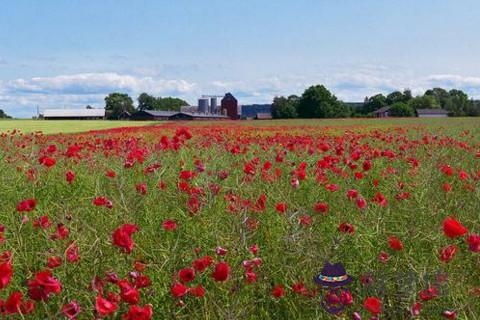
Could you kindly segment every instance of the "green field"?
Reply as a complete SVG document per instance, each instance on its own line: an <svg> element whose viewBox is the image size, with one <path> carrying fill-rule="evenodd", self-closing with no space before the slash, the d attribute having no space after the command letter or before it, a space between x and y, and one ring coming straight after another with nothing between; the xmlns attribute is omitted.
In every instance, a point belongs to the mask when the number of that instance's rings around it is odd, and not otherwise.
<svg viewBox="0 0 480 320"><path fill-rule="evenodd" d="M182 122L182 124L188 124L188 126L198 126L213 125L228 126L233 125L270 127L273 126L301 126L305 125L312 126L332 127L354 126L383 127L387 126L420 125L454 127L458 127L462 126L471 127L477 124L480 128L480 118L445 118L441 119L401 118L377 119L355 118L348 119L306 119L259 121L255 120L251 121L196 121ZM173 122L163 121L121 121L99 120L61 120L57 121L35 120L0 120L0 132L10 131L15 129L26 133L40 131L45 134L66 133L73 133L122 127L145 126L156 124L173 124Z"/></svg>
<svg viewBox="0 0 480 320"><path fill-rule="evenodd" d="M112 128L120 127L143 126L150 125L155 122L145 121L146 122L125 121L94 120L60 120L56 121L38 120L0 120L0 132L10 131L15 129L24 132L32 132L41 131L46 134L61 133L70 133L83 132L93 130L109 129Z"/></svg>

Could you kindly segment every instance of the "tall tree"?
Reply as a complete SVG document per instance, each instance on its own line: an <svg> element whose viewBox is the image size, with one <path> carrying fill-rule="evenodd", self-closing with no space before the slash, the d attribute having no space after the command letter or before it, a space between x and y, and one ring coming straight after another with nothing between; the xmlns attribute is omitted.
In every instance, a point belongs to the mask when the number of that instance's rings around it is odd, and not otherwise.
<svg viewBox="0 0 480 320"><path fill-rule="evenodd" d="M440 108L440 104L434 96L430 95L425 95L421 96L418 96L414 98L409 101L409 105L415 110L420 109L436 109Z"/></svg>
<svg viewBox="0 0 480 320"><path fill-rule="evenodd" d="M312 86L305 90L299 101L297 111L300 118L329 118L348 117L350 114L348 107L342 102L337 99L327 88L322 85L315 85L317 86Z"/></svg>
<svg viewBox="0 0 480 320"><path fill-rule="evenodd" d="M137 109L140 110L155 110L156 104L156 98L146 93L141 93L138 98L138 105Z"/></svg>
<svg viewBox="0 0 480 320"><path fill-rule="evenodd" d="M381 108L386 106L387 105L387 101L386 97L382 94L378 94L371 97L369 97L365 98L364 105L362 109L363 114L368 114Z"/></svg>
<svg viewBox="0 0 480 320"><path fill-rule="evenodd" d="M442 88L436 87L437 88L430 89L425 92L425 95L433 97L438 103L438 105L442 108L444 108L449 97L449 92Z"/></svg>
<svg viewBox="0 0 480 320"><path fill-rule="evenodd" d="M109 119L118 119L123 112L127 112L131 113L135 110L132 98L128 94L122 93L110 93L105 99L105 108L107 112Z"/></svg>
<svg viewBox="0 0 480 320"><path fill-rule="evenodd" d="M0 110L0 119L10 119L11 117L5 113L1 108Z"/></svg>
<svg viewBox="0 0 480 320"><path fill-rule="evenodd" d="M297 118L297 113L296 109L299 98L294 95L292 95L287 98L282 96L274 98L272 106L272 118Z"/></svg>
<svg viewBox="0 0 480 320"><path fill-rule="evenodd" d="M138 98L138 110L167 110L180 111L181 106L188 106L188 103L182 99L169 97L161 98L163 97L155 97L146 93L141 93Z"/></svg>
<svg viewBox="0 0 480 320"><path fill-rule="evenodd" d="M393 117L413 117L415 114L415 110L408 104L404 102L396 102L390 106L389 115Z"/></svg>

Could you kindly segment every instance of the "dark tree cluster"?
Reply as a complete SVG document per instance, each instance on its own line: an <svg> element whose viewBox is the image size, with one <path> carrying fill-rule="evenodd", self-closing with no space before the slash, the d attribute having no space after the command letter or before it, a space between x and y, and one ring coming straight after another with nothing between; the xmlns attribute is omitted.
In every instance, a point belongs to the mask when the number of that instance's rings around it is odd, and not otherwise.
<svg viewBox="0 0 480 320"><path fill-rule="evenodd" d="M165 110L180 111L180 106L188 106L188 103L182 99L169 97L157 97L144 93L140 94L138 98L138 107L135 108L133 100L128 94L122 93L110 93L105 99L105 108L109 119L120 119L124 113L132 113L138 110Z"/></svg>
<svg viewBox="0 0 480 320"><path fill-rule="evenodd" d="M0 119L11 119L11 116L7 115L1 108L0 110Z"/></svg>
<svg viewBox="0 0 480 320"><path fill-rule="evenodd" d="M272 106L272 114L273 118L333 118L349 117L351 113L350 108L329 91L324 85L316 85L306 89L300 97L294 95L287 97L280 96L274 98Z"/></svg>
<svg viewBox="0 0 480 320"><path fill-rule="evenodd" d="M375 111L383 107L390 107L390 116L406 117L410 116L414 116L417 109L444 109L448 111L450 116L480 116L480 104L476 101L470 100L467 94L460 90L453 89L449 91L442 88L434 88L428 90L422 95L413 97L410 90L398 91L394 91L386 96L382 94L378 94L370 97L366 97L363 106L354 111L354 115L359 116L369 116Z"/></svg>

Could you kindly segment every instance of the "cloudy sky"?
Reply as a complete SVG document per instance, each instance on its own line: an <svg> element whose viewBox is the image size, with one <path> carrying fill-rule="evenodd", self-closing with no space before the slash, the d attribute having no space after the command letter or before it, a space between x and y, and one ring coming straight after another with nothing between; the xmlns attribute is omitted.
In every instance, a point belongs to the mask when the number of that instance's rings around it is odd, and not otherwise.
<svg viewBox="0 0 480 320"><path fill-rule="evenodd" d="M103 108L105 95L113 91L127 92L135 98L143 91L156 95L183 97L193 105L200 94L222 94L230 90L242 103L268 102L276 95L300 94L307 85L324 84L344 101L362 101L366 95L406 88L417 94L432 86L463 89L473 97L480 98L480 0L264 0L80 0L0 1L0 107L16 117L31 117L37 109L82 107L88 104Z"/></svg>

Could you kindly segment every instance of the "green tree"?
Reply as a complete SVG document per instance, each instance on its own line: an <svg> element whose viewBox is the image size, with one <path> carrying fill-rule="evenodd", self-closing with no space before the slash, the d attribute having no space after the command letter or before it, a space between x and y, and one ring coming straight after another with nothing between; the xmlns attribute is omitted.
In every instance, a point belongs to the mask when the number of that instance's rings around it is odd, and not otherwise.
<svg viewBox="0 0 480 320"><path fill-rule="evenodd" d="M296 110L299 98L294 95L292 95L287 98L282 96L274 98L272 106L272 118L295 118L299 115L297 115L297 110Z"/></svg>
<svg viewBox="0 0 480 320"><path fill-rule="evenodd" d="M1 108L0 110L0 119L10 119L11 117L5 113Z"/></svg>
<svg viewBox="0 0 480 320"><path fill-rule="evenodd" d="M161 98L163 97L155 97L146 93L141 93L138 98L138 105L137 110L167 110L180 111L181 106L188 106L188 103L182 99L169 97Z"/></svg>
<svg viewBox="0 0 480 320"><path fill-rule="evenodd" d="M300 118L329 118L348 117L350 114L348 107L344 103L340 101L326 88L322 85L315 85L317 86L312 86L305 90L299 101L297 111Z"/></svg>
<svg viewBox="0 0 480 320"><path fill-rule="evenodd" d="M443 106L445 109L449 111L452 116L463 116L467 115L467 111L469 108L471 103L468 98L468 95L462 91L453 89L448 92L448 97L445 102Z"/></svg>
<svg viewBox="0 0 480 320"><path fill-rule="evenodd" d="M371 97L366 97L364 103L364 105L362 109L362 113L367 114L368 114L381 108L386 106L387 105L387 101L386 97L382 94L378 94Z"/></svg>
<svg viewBox="0 0 480 320"><path fill-rule="evenodd" d="M140 110L155 110L156 104L156 98L146 93L141 93L138 98L137 101L138 101L138 105L137 109Z"/></svg>
<svg viewBox="0 0 480 320"><path fill-rule="evenodd" d="M402 102L405 103L412 99L411 91L407 89L403 93L399 91L395 91L387 95L386 100L387 105L392 105L398 102Z"/></svg>
<svg viewBox="0 0 480 320"><path fill-rule="evenodd" d="M396 102L390 106L389 113L390 116L395 117L411 117L415 116L415 110L408 104L404 102Z"/></svg>
<svg viewBox="0 0 480 320"><path fill-rule="evenodd" d="M110 93L105 99L105 108L107 112L107 117L110 119L118 119L120 115L124 112L128 112L130 113L134 112L135 108L134 107L132 98L128 94L120 93Z"/></svg>
<svg viewBox="0 0 480 320"><path fill-rule="evenodd" d="M442 88L436 87L437 88L430 89L425 92L425 95L433 97L438 103L441 108L444 108L448 99L450 98L449 92Z"/></svg>
<svg viewBox="0 0 480 320"><path fill-rule="evenodd" d="M157 98L156 99L155 110L169 110L180 111L181 107L184 106L188 106L189 104L185 101L179 98L167 97L163 98L159 97Z"/></svg>
<svg viewBox="0 0 480 320"><path fill-rule="evenodd" d="M415 110L420 109L433 109L440 108L440 104L439 103L435 98L434 96L430 95L426 95L422 96L418 96L414 98L409 101L409 105Z"/></svg>

